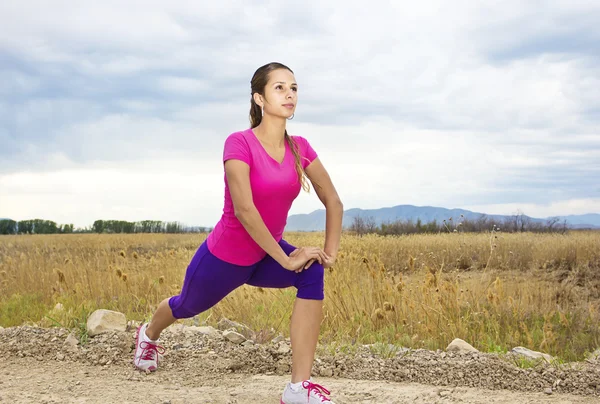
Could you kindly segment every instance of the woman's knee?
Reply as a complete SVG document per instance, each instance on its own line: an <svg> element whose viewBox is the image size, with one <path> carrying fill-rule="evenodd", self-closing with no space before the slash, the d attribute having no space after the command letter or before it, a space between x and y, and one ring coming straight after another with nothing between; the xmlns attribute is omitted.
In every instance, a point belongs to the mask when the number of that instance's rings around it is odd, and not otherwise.
<svg viewBox="0 0 600 404"><path fill-rule="evenodd" d="M190 318L195 316L199 314L203 311L201 307L198 306L192 302L184 301L182 295L178 295L170 298L169 303L173 317L177 319Z"/></svg>
<svg viewBox="0 0 600 404"><path fill-rule="evenodd" d="M324 300L324 268L322 264L315 262L310 267L299 274L296 284L297 291L297 297L307 299L320 300Z"/></svg>
<svg viewBox="0 0 600 404"><path fill-rule="evenodd" d="M173 317L179 319L193 317L202 313L214 306L225 296L217 295L213 295L210 293L202 293L188 294L187 293L174 296L169 299L169 305L171 309Z"/></svg>

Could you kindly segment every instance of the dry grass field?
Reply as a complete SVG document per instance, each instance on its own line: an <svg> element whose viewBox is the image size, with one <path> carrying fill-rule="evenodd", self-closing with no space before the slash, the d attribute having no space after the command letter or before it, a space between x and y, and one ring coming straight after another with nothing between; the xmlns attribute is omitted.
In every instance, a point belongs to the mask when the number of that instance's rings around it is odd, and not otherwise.
<svg viewBox="0 0 600 404"><path fill-rule="evenodd" d="M344 234L337 264L326 272L326 298L321 343L350 351L357 344L381 342L416 348L443 349L456 337L466 340L481 351L502 352L519 345L549 353L565 361L578 360L600 346L600 232L573 232L566 234L507 234L493 231L486 234L459 233L387 237ZM59 325L78 329L81 340L85 340L85 322L88 314L98 308L119 310L135 321L149 318L160 300L179 292L188 263L205 236L197 234L149 234L125 235L72 234L36 236L0 236L0 326L6 327L30 323L46 326ZM190 321L214 324L223 316L247 324L266 341L280 332L287 336L295 290L260 289L244 285L213 308ZM285 239L298 246L323 245L323 233L289 233ZM59 302L63 310L54 309Z"/></svg>

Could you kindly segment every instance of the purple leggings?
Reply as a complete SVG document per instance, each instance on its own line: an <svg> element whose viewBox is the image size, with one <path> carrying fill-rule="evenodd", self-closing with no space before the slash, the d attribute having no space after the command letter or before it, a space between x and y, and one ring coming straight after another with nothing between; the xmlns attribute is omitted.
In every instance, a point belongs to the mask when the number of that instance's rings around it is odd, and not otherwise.
<svg viewBox="0 0 600 404"><path fill-rule="evenodd" d="M214 256L209 250L205 241L197 250L187 269L181 293L169 299L169 305L175 318L189 318L201 313L212 307L235 289L244 284L266 288L285 288L293 286L297 288L297 297L305 299L324 300L324 267L316 261L309 268L299 273L287 270L268 255L257 263L250 266L243 266L227 263ZM297 248L282 240L278 243L287 255Z"/></svg>

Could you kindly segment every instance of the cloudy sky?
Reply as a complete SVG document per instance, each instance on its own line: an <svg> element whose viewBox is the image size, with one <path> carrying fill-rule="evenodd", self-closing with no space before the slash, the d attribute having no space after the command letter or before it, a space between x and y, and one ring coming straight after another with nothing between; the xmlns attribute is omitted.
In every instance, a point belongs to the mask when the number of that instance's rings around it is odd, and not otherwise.
<svg viewBox="0 0 600 404"><path fill-rule="evenodd" d="M213 226L222 212L223 190L222 144L228 134L249 127L250 79L256 68L270 61L281 61L292 68L299 83L299 105L287 129L310 140L332 177L346 208L374 208L404 204L465 208L487 213L513 214L517 209L535 217L600 212L600 1L528 1L322 1L126 1L19 1L0 2L0 216L17 220L42 218L84 227L99 219L180 221L190 225ZM307 213L322 207L314 193L300 195L290 213Z"/></svg>

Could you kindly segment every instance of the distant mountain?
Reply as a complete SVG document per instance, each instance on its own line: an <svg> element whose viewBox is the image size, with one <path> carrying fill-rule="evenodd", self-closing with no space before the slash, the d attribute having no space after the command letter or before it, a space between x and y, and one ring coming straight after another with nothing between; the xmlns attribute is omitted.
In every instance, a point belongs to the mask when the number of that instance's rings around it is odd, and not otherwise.
<svg viewBox="0 0 600 404"><path fill-rule="evenodd" d="M600 214L592 213L593 214L573 215L563 216L559 216L560 221L566 220L568 224L577 225L587 225L600 226Z"/></svg>
<svg viewBox="0 0 600 404"><path fill-rule="evenodd" d="M398 205L398 206L375 209L363 209L355 208L344 211L342 225L347 228L355 217L372 218L377 225L388 222L411 220L415 223L419 218L423 224L436 220L439 224L452 217L455 221L459 219L461 214L470 221L474 221L483 216L499 221L510 219L513 215L494 215L460 209L451 209L428 206ZM289 216L286 228L289 231L321 231L325 229L326 212L323 208L308 214L298 214ZM565 219L570 227L577 228L600 228L600 214L588 214L584 215L559 216L561 224ZM524 215L532 222L546 223L549 218L535 218Z"/></svg>

